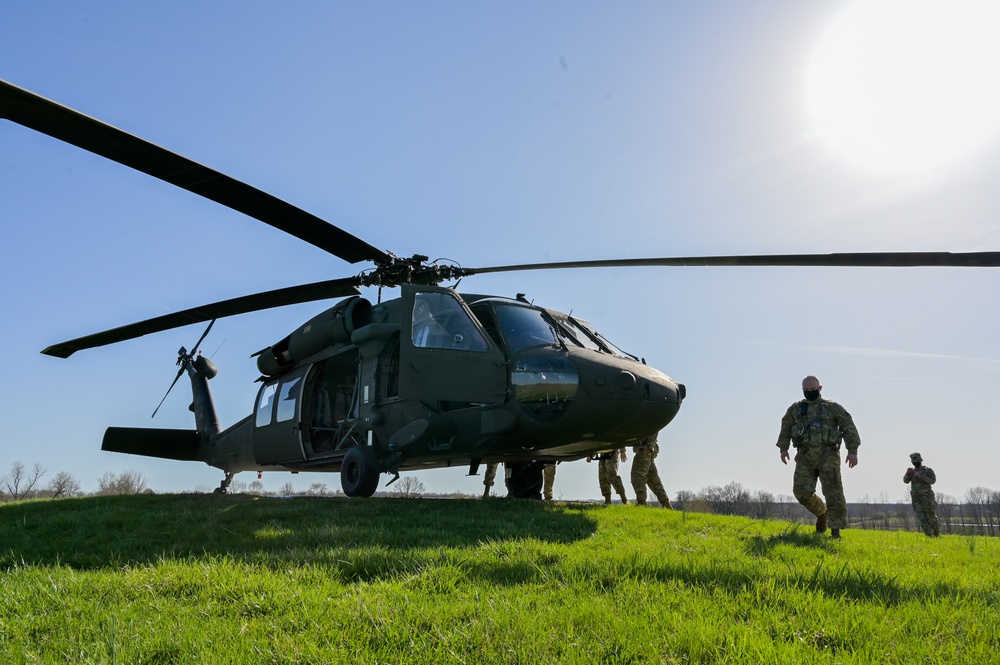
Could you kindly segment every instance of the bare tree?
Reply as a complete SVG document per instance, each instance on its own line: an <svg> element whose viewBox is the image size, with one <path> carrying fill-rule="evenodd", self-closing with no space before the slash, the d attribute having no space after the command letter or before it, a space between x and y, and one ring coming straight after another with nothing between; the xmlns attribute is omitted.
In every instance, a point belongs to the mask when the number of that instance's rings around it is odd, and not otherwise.
<svg viewBox="0 0 1000 665"><path fill-rule="evenodd" d="M47 493L52 498L57 498L78 496L82 493L80 484L69 472L61 471L52 480L47 487Z"/></svg>
<svg viewBox="0 0 1000 665"><path fill-rule="evenodd" d="M936 493L937 507L937 512L940 522L941 531L949 534L953 533L952 519L956 512L957 503L957 499L953 496L943 493Z"/></svg>
<svg viewBox="0 0 1000 665"><path fill-rule="evenodd" d="M261 496L266 494L265 486L260 479L250 482L247 489L247 493L254 495Z"/></svg>
<svg viewBox="0 0 1000 665"><path fill-rule="evenodd" d="M971 523L970 527L973 531L982 534L990 533L992 536L992 525L989 518L989 509L991 489L976 486L967 490L965 497L965 508L969 511L967 516Z"/></svg>
<svg viewBox="0 0 1000 665"><path fill-rule="evenodd" d="M399 496L403 498L415 498L421 495L425 492L425 485L416 476L410 475L406 475L394 484L394 492Z"/></svg>
<svg viewBox="0 0 1000 665"><path fill-rule="evenodd" d="M725 487L711 486L703 489L698 497L711 504L713 513L727 515L750 515L751 493L740 484L734 481L729 483Z"/></svg>
<svg viewBox="0 0 1000 665"><path fill-rule="evenodd" d="M687 510L686 506L689 501L693 501L697 499L697 494L690 490L681 490L676 492L675 499L673 503L675 509L682 510Z"/></svg>
<svg viewBox="0 0 1000 665"><path fill-rule="evenodd" d="M330 494L328 487L325 483L319 482L315 482L310 485L306 491L306 494L316 496L326 496Z"/></svg>
<svg viewBox="0 0 1000 665"><path fill-rule="evenodd" d="M111 472L107 472L98 479L98 487L97 494L102 495L122 495L143 493L147 488L146 481L142 474L134 470L127 470L117 474Z"/></svg>
<svg viewBox="0 0 1000 665"><path fill-rule="evenodd" d="M290 496L295 494L295 490L293 485L291 481L284 483L278 491L279 496Z"/></svg>
<svg viewBox="0 0 1000 665"><path fill-rule="evenodd" d="M752 494L750 503L751 517L758 519L768 519L772 517L775 507L775 499L774 495L766 491L757 491Z"/></svg>
<svg viewBox="0 0 1000 665"><path fill-rule="evenodd" d="M22 462L17 461L12 464L10 472L0 478L0 487L15 501L28 497L33 492L34 488L46 471L40 464L36 463L29 471Z"/></svg>

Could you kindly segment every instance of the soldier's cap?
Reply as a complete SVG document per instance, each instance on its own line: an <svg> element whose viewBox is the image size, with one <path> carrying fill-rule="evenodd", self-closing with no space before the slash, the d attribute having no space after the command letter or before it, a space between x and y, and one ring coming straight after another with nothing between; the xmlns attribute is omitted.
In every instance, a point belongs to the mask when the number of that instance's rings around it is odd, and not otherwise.
<svg viewBox="0 0 1000 665"><path fill-rule="evenodd" d="M910 456L911 460L921 460L922 462L922 457L920 453L911 453Z"/></svg>

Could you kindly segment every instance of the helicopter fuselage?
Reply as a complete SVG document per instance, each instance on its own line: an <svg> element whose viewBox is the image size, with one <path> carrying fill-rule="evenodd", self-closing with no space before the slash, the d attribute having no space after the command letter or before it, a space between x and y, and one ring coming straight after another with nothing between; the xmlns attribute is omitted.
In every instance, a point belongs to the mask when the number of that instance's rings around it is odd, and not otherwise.
<svg viewBox="0 0 1000 665"><path fill-rule="evenodd" d="M199 459L230 474L242 471L342 471L351 448L368 448L366 465L377 459L377 473L460 466L474 474L481 463L504 462L508 464L568 461L630 445L657 433L674 418L686 393L683 385L614 346L583 320L521 300L477 295L462 296L447 287L404 284L401 297L374 305L358 296L341 301L277 343L256 354L261 384L252 415L221 432L210 424L215 414L207 384L215 369L201 357L187 368L193 386L198 446L190 431L140 440L142 431L108 429L104 449L183 459Z"/></svg>

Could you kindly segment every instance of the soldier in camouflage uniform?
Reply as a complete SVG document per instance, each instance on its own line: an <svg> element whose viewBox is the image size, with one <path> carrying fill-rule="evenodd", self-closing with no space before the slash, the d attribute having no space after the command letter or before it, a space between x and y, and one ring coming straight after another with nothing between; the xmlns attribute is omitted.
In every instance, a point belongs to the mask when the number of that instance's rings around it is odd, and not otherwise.
<svg viewBox="0 0 1000 665"><path fill-rule="evenodd" d="M844 442L848 451L846 462L851 469L857 465L857 450L861 443L857 429L850 414L836 402L823 399L820 395L822 387L816 377L808 376L801 382L805 399L791 405L781 420L781 427L777 442L782 463L787 464L790 444L796 448L793 494L800 503L816 516L816 533L824 533L829 523L832 538L840 538L840 529L847 527L847 506L841 479L840 443ZM815 493L817 478L821 484L826 503Z"/></svg>
<svg viewBox="0 0 1000 665"><path fill-rule="evenodd" d="M626 450L623 448L616 451L601 453L597 456L598 462L598 476L600 489L606 505L612 504L612 486L620 497L623 504L629 504L624 486L619 474L619 458L622 463L627 460ZM588 456L586 461L590 462L595 458Z"/></svg>
<svg viewBox="0 0 1000 665"><path fill-rule="evenodd" d="M936 498L932 486L936 481L936 476L933 470L923 465L921 453L914 453L909 456L913 466L907 469L903 478L903 482L910 485L911 502L923 532L930 537L939 537L939 524L936 514Z"/></svg>
<svg viewBox="0 0 1000 665"><path fill-rule="evenodd" d="M545 501L553 501L553 488L556 469L556 463L548 463L543 466L543 497Z"/></svg>
<svg viewBox="0 0 1000 665"><path fill-rule="evenodd" d="M659 449L657 439L655 435L642 440L633 446L633 461L631 471L631 481L636 495L635 504L640 505L646 505L647 485L653 491L662 507L670 509L671 507L668 496L660 480L654 461Z"/></svg>

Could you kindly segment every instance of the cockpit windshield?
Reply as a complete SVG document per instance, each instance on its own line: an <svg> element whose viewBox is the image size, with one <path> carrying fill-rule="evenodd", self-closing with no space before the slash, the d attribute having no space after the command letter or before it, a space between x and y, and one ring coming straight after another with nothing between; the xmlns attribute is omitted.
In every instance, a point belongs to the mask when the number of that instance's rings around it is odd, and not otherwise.
<svg viewBox="0 0 1000 665"><path fill-rule="evenodd" d="M534 346L549 345L559 345L559 339L556 332L541 310L519 305L495 305L494 310L497 317L500 330L509 350L515 352Z"/></svg>
<svg viewBox="0 0 1000 665"><path fill-rule="evenodd" d="M594 328L589 322L575 317L566 317L570 320L590 334L590 336L596 339L602 347L606 347L607 351L617 356L637 360L637 357L622 350L611 342Z"/></svg>
<svg viewBox="0 0 1000 665"><path fill-rule="evenodd" d="M607 349L603 348L591 334L583 328L572 318L564 314L553 312L549 312L563 328L564 328L571 338L578 345L596 351L607 352Z"/></svg>

